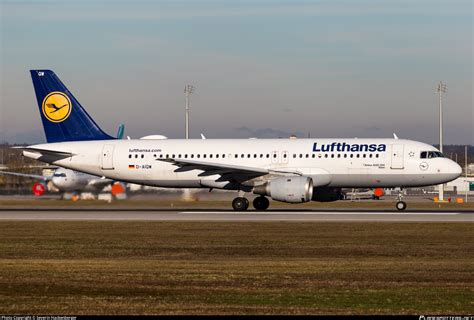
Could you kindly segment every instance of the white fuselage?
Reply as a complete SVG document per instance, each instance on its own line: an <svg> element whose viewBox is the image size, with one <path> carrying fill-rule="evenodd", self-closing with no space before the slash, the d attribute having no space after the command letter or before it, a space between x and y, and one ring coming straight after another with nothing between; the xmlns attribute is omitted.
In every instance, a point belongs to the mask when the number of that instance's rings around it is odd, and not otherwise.
<svg viewBox="0 0 474 320"><path fill-rule="evenodd" d="M73 153L72 157L54 158L28 151L23 152L27 156L68 168L111 179L153 186L180 188L197 188L204 187L219 188L222 184L215 181L220 175L200 176L203 171L199 169L179 172L176 165L162 160L167 158L189 160L211 163L296 172L300 175L311 177L315 187L409 187L439 184L453 180L461 174L461 168L455 162L443 157L421 158L422 152L437 151L433 146L416 141L397 139L212 139L198 140L165 139L161 140L114 140L52 143L31 146L38 149L59 151ZM271 174L245 181L244 185L253 186L272 179Z"/></svg>

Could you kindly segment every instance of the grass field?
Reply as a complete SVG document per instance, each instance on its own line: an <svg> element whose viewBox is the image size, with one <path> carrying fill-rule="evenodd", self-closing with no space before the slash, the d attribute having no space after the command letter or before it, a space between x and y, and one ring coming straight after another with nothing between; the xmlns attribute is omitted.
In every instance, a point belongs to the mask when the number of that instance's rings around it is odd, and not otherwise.
<svg viewBox="0 0 474 320"><path fill-rule="evenodd" d="M474 223L327 223L253 222L0 222L0 314L20 313L61 314L352 314L474 314Z"/></svg>

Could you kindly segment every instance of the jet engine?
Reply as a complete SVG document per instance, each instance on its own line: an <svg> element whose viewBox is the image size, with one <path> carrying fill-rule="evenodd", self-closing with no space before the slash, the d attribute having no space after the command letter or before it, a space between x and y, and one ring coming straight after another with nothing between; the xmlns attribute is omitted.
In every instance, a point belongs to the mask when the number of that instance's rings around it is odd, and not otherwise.
<svg viewBox="0 0 474 320"><path fill-rule="evenodd" d="M257 194L269 196L274 200L291 203L301 203L310 201L313 195L313 180L309 177L287 177L283 178L277 178L258 186L254 187L253 193Z"/></svg>

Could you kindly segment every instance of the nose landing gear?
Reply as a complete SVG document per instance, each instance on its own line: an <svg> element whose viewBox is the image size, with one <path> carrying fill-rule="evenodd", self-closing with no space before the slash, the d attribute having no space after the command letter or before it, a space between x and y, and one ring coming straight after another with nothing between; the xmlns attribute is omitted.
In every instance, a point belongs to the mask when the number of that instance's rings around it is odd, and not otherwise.
<svg viewBox="0 0 474 320"><path fill-rule="evenodd" d="M403 195L401 189L400 190L397 196L396 208L398 211L402 211L406 209L407 206L406 202L403 201Z"/></svg>

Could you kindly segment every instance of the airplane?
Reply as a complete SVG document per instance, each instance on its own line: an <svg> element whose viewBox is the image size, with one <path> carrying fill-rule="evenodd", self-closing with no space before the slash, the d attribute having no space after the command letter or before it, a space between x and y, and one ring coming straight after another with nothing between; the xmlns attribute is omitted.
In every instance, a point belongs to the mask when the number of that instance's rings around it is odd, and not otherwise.
<svg viewBox="0 0 474 320"><path fill-rule="evenodd" d="M99 193L107 186L113 184L113 180L99 177L81 172L63 168L57 168L54 172L52 176L48 176L4 171L0 171L0 175L18 176L21 177L29 178L41 181L45 183L51 181L52 185L61 192L86 192Z"/></svg>
<svg viewBox="0 0 474 320"><path fill-rule="evenodd" d="M92 119L74 96L51 70L30 70L47 143L21 147L25 156L48 163L111 179L144 185L175 188L201 188L233 190L239 194L232 202L233 209L237 211L247 210L250 202L244 195L249 192L258 195L253 201L255 210L266 210L269 206L269 199L289 203L301 203L311 201L333 201L341 199L341 188L378 188L413 187L440 184L456 179L461 173L461 167L430 145L417 141L398 139L170 139L135 139L119 140L105 133ZM50 113L45 104L66 101L67 106L56 113ZM404 210L407 206L400 192L395 206L399 210Z"/></svg>

